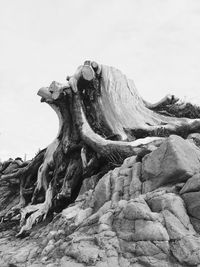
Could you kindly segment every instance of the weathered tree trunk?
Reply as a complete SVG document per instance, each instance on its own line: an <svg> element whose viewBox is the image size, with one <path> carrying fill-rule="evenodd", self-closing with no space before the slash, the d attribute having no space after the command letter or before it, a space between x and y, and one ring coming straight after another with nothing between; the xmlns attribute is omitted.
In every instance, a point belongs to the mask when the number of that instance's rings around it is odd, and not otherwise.
<svg viewBox="0 0 200 267"><path fill-rule="evenodd" d="M154 105L145 102L138 94L133 82L129 80L118 70L114 68L100 65L95 62L86 61L83 66L79 67L73 76L68 76L66 84L61 84L54 82L48 87L40 89L38 93L42 102L48 103L57 113L59 120L59 129L57 137L46 149L41 151L28 165L11 174L1 176L0 182L12 180L12 178L20 179L20 203L15 210L20 208L21 218L21 228L19 236L30 230L33 225L39 221L45 219L48 214L60 211L74 201L78 195L83 179L94 174L102 173L121 163L127 157L133 155L143 155L150 152L160 145L165 137L175 133L184 136L200 130L200 119L173 118L173 110L168 107L176 105L176 113L182 109L177 103L177 99L169 96ZM167 111L168 116L161 115L162 111Z"/></svg>

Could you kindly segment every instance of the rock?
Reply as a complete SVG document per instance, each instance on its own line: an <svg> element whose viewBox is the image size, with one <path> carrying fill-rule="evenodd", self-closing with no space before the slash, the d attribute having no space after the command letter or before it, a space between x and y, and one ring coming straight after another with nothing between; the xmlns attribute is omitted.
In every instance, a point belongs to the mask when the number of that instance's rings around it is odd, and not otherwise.
<svg viewBox="0 0 200 267"><path fill-rule="evenodd" d="M63 242L60 246L61 251L62 250L66 250L67 246L68 246L68 242Z"/></svg>
<svg viewBox="0 0 200 267"><path fill-rule="evenodd" d="M38 247L34 247L36 248L31 249L29 254L28 257L29 260L35 257L37 257L38 251Z"/></svg>
<svg viewBox="0 0 200 267"><path fill-rule="evenodd" d="M190 215L190 220L195 230L199 235L200 233L200 220L192 217Z"/></svg>
<svg viewBox="0 0 200 267"><path fill-rule="evenodd" d="M53 252L51 251L55 248L54 244L49 244L43 249L42 254L43 255L47 255L51 252Z"/></svg>
<svg viewBox="0 0 200 267"><path fill-rule="evenodd" d="M191 232L186 228L185 228L181 221L169 211L168 210L164 210L162 213L164 217L165 221L166 228L169 236L171 240L175 239L179 239L185 236L190 234L191 235L195 233L193 232L189 233Z"/></svg>
<svg viewBox="0 0 200 267"><path fill-rule="evenodd" d="M55 239L57 237L58 233L57 231L50 231L48 235L47 236L47 240Z"/></svg>
<svg viewBox="0 0 200 267"><path fill-rule="evenodd" d="M123 211L124 215L125 218L131 220L136 220L140 219L149 220L155 220L159 217L157 213L152 213L150 209L144 200L140 202L132 201L127 204Z"/></svg>
<svg viewBox="0 0 200 267"><path fill-rule="evenodd" d="M58 240L58 241L54 243L54 246L56 247L60 246L59 247L63 244L63 240L61 239Z"/></svg>
<svg viewBox="0 0 200 267"><path fill-rule="evenodd" d="M99 222L103 224L106 224L110 226L112 222L113 218L113 212L111 211L109 211L107 212L99 218Z"/></svg>
<svg viewBox="0 0 200 267"><path fill-rule="evenodd" d="M141 193L142 188L142 184L140 180L141 174L141 168L142 164L139 162L137 163L135 163L132 168L132 175L131 182L129 188L129 194L131 199L132 199L139 196Z"/></svg>
<svg viewBox="0 0 200 267"><path fill-rule="evenodd" d="M150 241L140 241L136 242L136 247L135 252L136 256L140 257L141 256L153 256L157 257L161 259L161 256L164 259L168 258L167 257L166 253L162 252L159 247L155 246L157 245Z"/></svg>
<svg viewBox="0 0 200 267"><path fill-rule="evenodd" d="M151 182L149 186L148 191L152 191L160 186L170 183L175 183L187 181L188 178L192 177L196 173L200 172L200 163L199 165L200 157L200 150L196 146L176 135L172 135L163 142L160 147L144 157L142 161L142 181L150 180Z"/></svg>
<svg viewBox="0 0 200 267"><path fill-rule="evenodd" d="M135 232L133 237L134 241L167 241L169 240L169 236L166 230L160 222L155 222L143 220L136 220L135 223Z"/></svg>
<svg viewBox="0 0 200 267"><path fill-rule="evenodd" d="M92 208L88 207L90 208L84 209L80 209L80 210L77 215L75 219L75 225L77 226L79 225L92 214Z"/></svg>
<svg viewBox="0 0 200 267"><path fill-rule="evenodd" d="M94 189L100 178L99 175L94 175L88 178L84 179L80 190L79 195L81 195L90 190L90 189Z"/></svg>
<svg viewBox="0 0 200 267"><path fill-rule="evenodd" d="M95 210L97 210L106 202L110 200L111 195L110 186L111 186L110 179L110 173L104 175L98 183L96 187L95 186L94 197L94 206Z"/></svg>
<svg viewBox="0 0 200 267"><path fill-rule="evenodd" d="M62 257L60 261L60 265L58 266L63 267L84 267L84 265L76 262L70 261L68 257L64 256L65 257Z"/></svg>
<svg viewBox="0 0 200 267"><path fill-rule="evenodd" d="M31 250L31 247L21 247L23 248L19 249L14 257L15 261L18 263L23 263L27 261L29 254Z"/></svg>
<svg viewBox="0 0 200 267"><path fill-rule="evenodd" d="M43 267L44 265L40 263L32 263L34 264L30 264L29 267Z"/></svg>
<svg viewBox="0 0 200 267"><path fill-rule="evenodd" d="M62 211L62 215L65 220L74 220L78 214L81 209L80 210L79 204L75 205L74 205L67 208ZM51 237L49 238L55 238L53 237L55 236ZM56 234L57 236L57 233Z"/></svg>
<svg viewBox="0 0 200 267"><path fill-rule="evenodd" d="M182 264L184 264L184 266L195 266L199 264L200 264L200 239L197 237L191 236L187 236L173 241L171 241L171 251L175 258Z"/></svg>
<svg viewBox="0 0 200 267"><path fill-rule="evenodd" d="M9 267L9 266L4 260L0 259L0 266L3 267ZM13 266L17 266L15 265L13 264Z"/></svg>
<svg viewBox="0 0 200 267"><path fill-rule="evenodd" d="M130 265L129 261L125 258L124 257L120 257L119 260L119 266L128 267L130 267Z"/></svg>
<svg viewBox="0 0 200 267"><path fill-rule="evenodd" d="M193 192L200 191L200 173L198 173L194 175L188 180L187 181L183 187L180 192L180 194L183 194L189 192Z"/></svg>
<svg viewBox="0 0 200 267"><path fill-rule="evenodd" d="M88 243L89 242L82 242L78 243L74 243L66 249L65 254L75 259L79 262L81 263L85 263L87 265L94 265L96 262L98 258L99 253L99 249L93 245L93 246Z"/></svg>
<svg viewBox="0 0 200 267"><path fill-rule="evenodd" d="M200 196L200 192L189 192L191 193L186 193L182 195L182 199L183 198L186 205L187 210L190 215L195 218L200 219L200 200L199 202Z"/></svg>
<svg viewBox="0 0 200 267"><path fill-rule="evenodd" d="M172 214L176 216L179 220L185 227L186 228L191 230L192 232L193 230L193 229L191 225L190 220L187 214L184 203L181 197L173 193L163 193L163 192L155 194L152 192L147 198L146 200L150 207L152 211L156 212L160 212L166 210L170 211L171 213Z"/></svg>
<svg viewBox="0 0 200 267"><path fill-rule="evenodd" d="M55 264L54 263L50 263L45 266L47 267L55 267Z"/></svg>
<svg viewBox="0 0 200 267"><path fill-rule="evenodd" d="M4 233L0 231L0 258L3 250L10 252L4 253L0 265L8 267L8 263L12 262L20 266L40 267L44 266L49 267L82 267L86 266L107 267L165 267L200 266L200 236L196 233L200 233L200 208L198 203L200 198L200 168L197 163L200 159L198 148L179 137L173 136L165 141L161 147L143 158L143 162L136 162L135 156L125 160L122 166L114 169L102 177L96 186L83 194L76 202L65 209L48 226L44 225L41 229L34 231L35 235L22 240L10 238L8 233L1 237Z"/></svg>
<svg viewBox="0 0 200 267"><path fill-rule="evenodd" d="M122 199L123 199L124 191L124 181L126 178L125 176L121 176L119 173L119 176L117 178L112 176L111 177L111 185L112 193L112 197L111 199L113 203L115 203L116 206L118 202ZM129 171L131 170L129 169L128 169Z"/></svg>
<svg viewBox="0 0 200 267"><path fill-rule="evenodd" d="M108 267L120 267L118 260L118 257L114 257L116 256L112 257L109 257L107 261Z"/></svg>
<svg viewBox="0 0 200 267"><path fill-rule="evenodd" d="M148 256L149 257L144 256L140 256L142 257L139 257L139 263L142 265L135 265L135 264L130 267L142 267L146 266L157 267L181 267L183 266L176 263L169 262L166 260L160 260L154 257Z"/></svg>
<svg viewBox="0 0 200 267"><path fill-rule="evenodd" d="M119 171L119 175L124 176L130 176L131 174L131 168L130 167L126 168L125 167L123 168L121 167Z"/></svg>
<svg viewBox="0 0 200 267"><path fill-rule="evenodd" d="M62 229L61 229L57 231L59 236L61 236L65 234L65 231Z"/></svg>
<svg viewBox="0 0 200 267"><path fill-rule="evenodd" d="M132 166L136 163L136 159L137 157L136 156L132 156L127 158L126 158L123 163L121 167L122 168L132 168Z"/></svg>
<svg viewBox="0 0 200 267"><path fill-rule="evenodd" d="M153 244L154 244L163 252L168 255L169 255L170 251L170 245L168 241L154 241Z"/></svg>
<svg viewBox="0 0 200 267"><path fill-rule="evenodd" d="M200 147L200 133L191 133L193 134L189 134L187 138L187 139L193 143L198 147Z"/></svg>

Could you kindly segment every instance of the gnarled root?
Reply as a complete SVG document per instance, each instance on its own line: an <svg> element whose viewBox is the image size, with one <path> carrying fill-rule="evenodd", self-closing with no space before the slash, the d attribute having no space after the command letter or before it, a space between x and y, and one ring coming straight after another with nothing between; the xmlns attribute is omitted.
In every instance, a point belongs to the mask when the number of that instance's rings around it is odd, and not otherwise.
<svg viewBox="0 0 200 267"><path fill-rule="evenodd" d="M53 191L51 184L50 184L47 190L45 195L45 199L44 203L42 203L35 205L29 205L21 210L21 216L20 225L22 226L20 231L17 235L17 237L21 237L21 236L32 228L32 226L40 221L45 219L52 205Z"/></svg>
<svg viewBox="0 0 200 267"><path fill-rule="evenodd" d="M179 118L161 115L165 109L170 115L169 106L176 106L178 111L183 110L180 106L177 98L168 96L161 101L153 105L146 102L139 96L133 83L129 80L119 71L111 67L102 66L94 62L86 61L84 65L79 67L73 76L68 77L67 83L63 85L56 82L52 83L49 88L43 88L37 93L42 97L42 101L46 102L56 111L60 123L58 135L52 144L34 158L29 165L7 176L3 176L0 181L20 177L20 196L21 220L21 229L18 236L22 236L31 229L34 224L46 218L49 212L60 211L75 200L78 195L83 179L95 174L100 174L118 164L122 163L125 158L134 155L139 155L138 158L156 149L168 135L173 134L185 136L192 132L200 132L200 119Z"/></svg>

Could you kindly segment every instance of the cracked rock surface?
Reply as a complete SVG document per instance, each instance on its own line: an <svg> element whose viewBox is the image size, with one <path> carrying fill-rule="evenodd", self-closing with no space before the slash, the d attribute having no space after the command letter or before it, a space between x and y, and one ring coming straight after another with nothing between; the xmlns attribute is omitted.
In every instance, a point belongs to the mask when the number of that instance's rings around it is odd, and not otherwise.
<svg viewBox="0 0 200 267"><path fill-rule="evenodd" d="M87 266L106 267L139 267L146 266L159 267L200 266L200 186L200 150L191 140L185 140L177 136L170 136L162 145L151 153L143 157L142 161L138 163L136 157L127 158L122 165L107 173L99 180L92 177L85 181L76 202L55 216L51 223L42 223L33 229L30 236L20 239L15 238L15 228L0 231L0 266L40 267L44 266L79 267Z"/></svg>

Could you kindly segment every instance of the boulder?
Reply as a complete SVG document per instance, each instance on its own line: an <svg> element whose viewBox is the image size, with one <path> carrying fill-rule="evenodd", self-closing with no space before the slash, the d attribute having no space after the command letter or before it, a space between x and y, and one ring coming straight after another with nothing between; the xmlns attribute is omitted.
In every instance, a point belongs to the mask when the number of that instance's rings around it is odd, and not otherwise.
<svg viewBox="0 0 200 267"><path fill-rule="evenodd" d="M196 218L190 217L191 224L192 224L195 230L199 235L200 233L200 220Z"/></svg>
<svg viewBox="0 0 200 267"><path fill-rule="evenodd" d="M157 193L151 192L150 196L146 200L148 204L153 212L161 212L166 210L170 212L172 214L180 221L183 226L192 232L194 232L194 231L190 222L190 219L188 215L185 207L184 202L181 197L173 193L165 193L161 191L162 192Z"/></svg>
<svg viewBox="0 0 200 267"><path fill-rule="evenodd" d="M200 191L200 173L197 173L188 180L187 181L183 187L180 192L180 194L183 194L189 192L193 192Z"/></svg>
<svg viewBox="0 0 200 267"><path fill-rule="evenodd" d="M155 189L163 185L171 183L177 183L186 181L195 174L200 172L200 151L195 145L188 141L176 135L173 135L166 139L160 147L144 157L142 161L142 181L145 183L147 180L148 184L144 193Z"/></svg>
<svg viewBox="0 0 200 267"><path fill-rule="evenodd" d="M169 211L167 210L165 210L162 212L165 220L165 225L170 238L171 239L179 239L185 236L194 234L194 232L190 232L182 223L180 220Z"/></svg>
<svg viewBox="0 0 200 267"><path fill-rule="evenodd" d="M200 219L200 192L189 192L191 193L186 193L182 195L182 199L183 198L186 205L187 210L189 214L190 215L195 218Z"/></svg>
<svg viewBox="0 0 200 267"><path fill-rule="evenodd" d="M167 241L169 240L169 236L166 230L160 222L156 221L152 221L141 219L135 221L135 232L133 238L134 241Z"/></svg>
<svg viewBox="0 0 200 267"><path fill-rule="evenodd" d="M182 238L174 240L171 242L171 251L175 258L182 264L184 264L181 266L199 266L200 260L200 242L199 237L191 236L186 236Z"/></svg>

